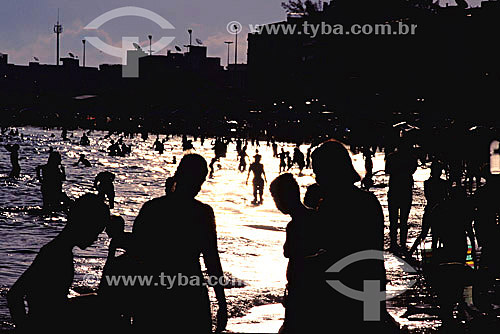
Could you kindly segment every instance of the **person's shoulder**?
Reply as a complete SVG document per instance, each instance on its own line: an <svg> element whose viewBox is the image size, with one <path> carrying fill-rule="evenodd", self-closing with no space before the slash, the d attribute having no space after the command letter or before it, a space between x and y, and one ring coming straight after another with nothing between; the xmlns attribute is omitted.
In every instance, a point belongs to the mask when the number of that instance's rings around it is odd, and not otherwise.
<svg viewBox="0 0 500 334"><path fill-rule="evenodd" d="M214 211L212 207L208 204L202 202L196 199L194 200L195 206L195 207L202 211L211 215L214 215Z"/></svg>
<svg viewBox="0 0 500 334"><path fill-rule="evenodd" d="M357 187L356 186L354 193L357 202L358 200L361 205L364 203L377 206L380 206L380 203L376 195L369 191L361 189Z"/></svg>

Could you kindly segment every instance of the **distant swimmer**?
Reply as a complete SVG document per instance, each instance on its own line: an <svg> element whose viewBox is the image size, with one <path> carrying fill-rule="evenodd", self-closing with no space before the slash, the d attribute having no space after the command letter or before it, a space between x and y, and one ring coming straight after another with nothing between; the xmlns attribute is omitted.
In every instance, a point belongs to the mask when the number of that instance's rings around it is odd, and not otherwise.
<svg viewBox="0 0 500 334"><path fill-rule="evenodd" d="M159 152L160 155L163 154L164 150L164 145L159 139L159 137L157 137L155 142L154 145L154 150L158 152Z"/></svg>
<svg viewBox="0 0 500 334"><path fill-rule="evenodd" d="M61 163L61 156L59 152L51 151L49 157L47 164L38 166L36 168L36 173L37 179L41 181L41 187L43 202L43 210L51 212L61 209L61 204L67 206L71 201L62 189L62 184L66 179L65 170Z"/></svg>
<svg viewBox="0 0 500 334"><path fill-rule="evenodd" d="M10 152L10 160L12 165L12 169L9 175L9 177L13 178L17 178L20 176L20 172L19 157L19 145L17 144L12 145L8 144L4 146L6 150Z"/></svg>
<svg viewBox="0 0 500 334"><path fill-rule="evenodd" d="M90 141L88 137L84 132L80 140L80 145L83 146L88 146L90 145Z"/></svg>
<svg viewBox="0 0 500 334"><path fill-rule="evenodd" d="M78 166L80 162L82 163L84 167L90 167L92 166L90 162L86 158L84 154L80 154L80 158L79 159L74 165L74 166Z"/></svg>
<svg viewBox="0 0 500 334"><path fill-rule="evenodd" d="M94 181L94 187L97 189L99 198L104 200L106 196L109 202L109 206L112 210L114 208L114 204L115 192L113 183L115 179L115 175L109 171L99 172Z"/></svg>
<svg viewBox="0 0 500 334"><path fill-rule="evenodd" d="M254 199L253 204L262 204L263 200L263 195L264 183L267 183L267 181L264 169L264 164L260 163L261 157L258 153L255 157L255 162L250 165L249 171L247 177L246 184L248 184L248 180L252 171L254 175L253 181L254 195Z"/></svg>

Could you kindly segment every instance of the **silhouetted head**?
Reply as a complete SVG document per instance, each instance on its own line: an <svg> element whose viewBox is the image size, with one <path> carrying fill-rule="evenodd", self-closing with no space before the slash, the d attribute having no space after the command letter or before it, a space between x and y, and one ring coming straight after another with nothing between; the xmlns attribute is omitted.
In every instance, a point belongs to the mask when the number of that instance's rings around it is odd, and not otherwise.
<svg viewBox="0 0 500 334"><path fill-rule="evenodd" d="M300 188L292 174L288 173L279 176L271 183L270 187L270 191L275 203L278 210L285 214L289 214L296 208L300 205Z"/></svg>
<svg viewBox="0 0 500 334"><path fill-rule="evenodd" d="M85 154L80 154L80 158L83 159L85 158Z"/></svg>
<svg viewBox="0 0 500 334"><path fill-rule="evenodd" d="M57 165L61 164L61 156L59 152L53 151L49 153L48 164L51 165Z"/></svg>
<svg viewBox="0 0 500 334"><path fill-rule="evenodd" d="M313 209L317 209L320 203L323 198L323 195L320 187L319 184L315 183L308 187L304 197L304 205L308 207Z"/></svg>
<svg viewBox="0 0 500 334"><path fill-rule="evenodd" d="M123 218L121 216L117 215L112 215L110 218L109 222L106 226L105 231L109 238L113 238L123 233L124 232L125 222Z"/></svg>
<svg viewBox="0 0 500 334"><path fill-rule="evenodd" d="M12 149L16 151L18 151L20 147L18 144L14 144L13 146L12 144Z"/></svg>
<svg viewBox="0 0 500 334"><path fill-rule="evenodd" d="M464 200L467 198L467 194L465 188L461 186L454 186L450 189L449 194L449 198L452 200Z"/></svg>
<svg viewBox="0 0 500 334"><path fill-rule="evenodd" d="M68 216L68 221L65 230L71 235L72 243L81 249L85 249L91 245L96 240L98 236L105 228L109 224L110 218L110 212L108 207L96 194L85 194L79 198L71 205Z"/></svg>
<svg viewBox="0 0 500 334"><path fill-rule="evenodd" d="M433 161L431 165L431 177L438 178L440 178L442 174L443 167L442 164L436 161Z"/></svg>
<svg viewBox="0 0 500 334"><path fill-rule="evenodd" d="M188 154L182 158L178 166L174 177L176 183L175 194L194 198L201 189L201 187L205 180L208 173L207 161L201 155L195 154Z"/></svg>
<svg viewBox="0 0 500 334"><path fill-rule="evenodd" d="M312 165L316 178L318 184L326 191L333 191L338 186L343 186L345 187L353 184L361 179L359 175L354 168L352 162L351 158L347 150L342 143L335 140L328 140L315 149L312 154Z"/></svg>

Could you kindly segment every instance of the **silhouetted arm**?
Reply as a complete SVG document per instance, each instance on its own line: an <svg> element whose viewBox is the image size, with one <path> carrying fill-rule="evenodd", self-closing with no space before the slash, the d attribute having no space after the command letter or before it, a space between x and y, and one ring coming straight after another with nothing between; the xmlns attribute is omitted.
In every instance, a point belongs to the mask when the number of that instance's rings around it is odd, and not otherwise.
<svg viewBox="0 0 500 334"><path fill-rule="evenodd" d="M426 238L431 227L430 223L432 218L429 216L433 213L429 212L424 212L424 214L422 220L422 226L420 234L419 234L414 243L410 249L409 254L412 255L418 247L422 241Z"/></svg>
<svg viewBox="0 0 500 334"><path fill-rule="evenodd" d="M28 286L35 280L33 272L33 263L21 276L15 283L11 288L7 294L7 299L8 305L12 320L16 326L16 328L22 330L27 322L27 314L24 303L24 299L26 295L28 290Z"/></svg>
<svg viewBox="0 0 500 334"><path fill-rule="evenodd" d="M42 168L43 167L39 165L39 166L36 167L36 175L37 179L41 181L42 179L40 172Z"/></svg>
<svg viewBox="0 0 500 334"><path fill-rule="evenodd" d="M209 276L218 279L218 282L223 282L223 278L224 276L218 251L215 218L213 210L211 207L207 206L207 214L209 221L207 222L208 228L207 239L202 251L205 264ZM217 333L223 332L227 324L227 306L223 284L214 284L213 286L218 303L217 326Z"/></svg>
<svg viewBox="0 0 500 334"><path fill-rule="evenodd" d="M250 174L252 170L252 168L250 167L247 175L246 184L248 184L248 180L250 176Z"/></svg>

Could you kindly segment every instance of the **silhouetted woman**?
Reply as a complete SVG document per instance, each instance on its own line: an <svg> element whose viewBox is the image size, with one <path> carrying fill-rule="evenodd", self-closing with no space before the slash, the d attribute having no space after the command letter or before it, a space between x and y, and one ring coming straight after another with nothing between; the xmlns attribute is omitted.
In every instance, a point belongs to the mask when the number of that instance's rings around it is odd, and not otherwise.
<svg viewBox="0 0 500 334"><path fill-rule="evenodd" d="M170 195L154 199L144 204L134 223L133 230L133 247L135 254L143 264L141 272L158 277L163 274L165 285L168 278L178 277L169 289L160 282L159 287L147 287L140 295L134 315L134 326L140 329L161 330L167 331L179 328L185 333L211 333L212 327L210 304L207 288L196 282L204 282L200 264L200 255L202 254L209 276L218 280L223 274L217 247L217 237L214 212L210 206L195 199L208 174L207 164L204 158L196 154L187 154L180 162L174 177L175 184ZM227 322L227 309L223 285L213 284L219 307L217 326L218 331L224 330ZM190 284L180 282L180 276L190 278Z"/></svg>
<svg viewBox="0 0 500 334"><path fill-rule="evenodd" d="M316 319L311 319L310 332L324 332L346 324L351 332L356 333L366 330L379 330L384 327L384 320L388 317L385 307L385 301L378 302L377 310L371 310L380 315L380 321L365 321L363 301L355 300L337 291L327 284L327 280L335 279L355 290L364 291L364 281L369 280L378 281L377 291L385 291L385 275L384 260L382 255L384 238L384 218L381 206L377 198L371 193L362 190L355 186L355 182L360 181L360 177L353 167L351 158L347 150L340 142L330 140L317 147L312 154L312 166L317 182L321 188L323 200L319 203L318 212L318 247L326 252L317 259L321 264L321 269L316 272L318 276L317 285L311 287L311 292L317 296L316 311ZM377 259L367 259L355 261L343 269L341 273L331 277L325 273L330 267L346 257L362 251L371 251Z"/></svg>

